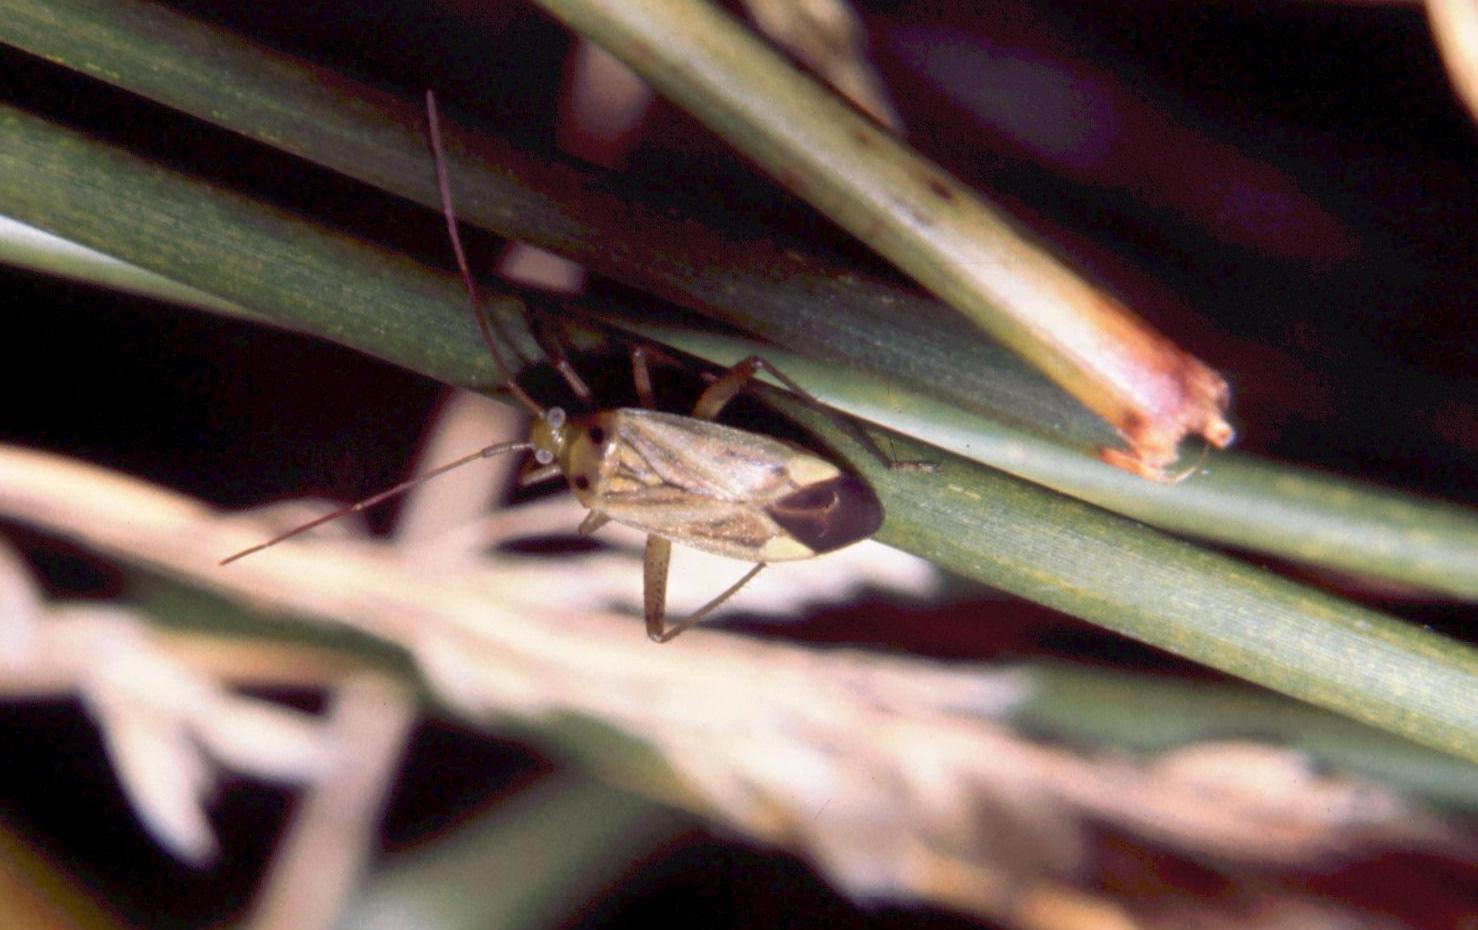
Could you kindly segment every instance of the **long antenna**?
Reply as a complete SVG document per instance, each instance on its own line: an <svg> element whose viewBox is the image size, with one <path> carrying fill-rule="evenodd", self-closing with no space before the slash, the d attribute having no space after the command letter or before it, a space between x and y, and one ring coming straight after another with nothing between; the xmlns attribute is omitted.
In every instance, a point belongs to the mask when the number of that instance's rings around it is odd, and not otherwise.
<svg viewBox="0 0 1478 930"><path fill-rule="evenodd" d="M443 213L452 247L479 330L494 360L504 377L508 389L533 416L542 417L545 409L517 384L511 369L504 359L494 339L477 291L462 245L452 199L441 138L439 114L433 91L428 89L425 97L430 139Z"/></svg>
<svg viewBox="0 0 1478 930"><path fill-rule="evenodd" d="M278 535L264 542L240 551L220 561L219 565L223 566L297 536L319 526L353 513L359 512L406 491L424 482L461 466L482 458L489 458L500 454L535 449L531 443L524 441L509 441L495 444L451 462L435 468L353 504L330 513Z"/></svg>
<svg viewBox="0 0 1478 930"><path fill-rule="evenodd" d="M526 409L537 418L545 415L544 409L517 384L492 335L491 329L483 311L461 241L451 197L440 133L440 123L433 93L428 89L426 97L430 141L443 210L453 250L479 330L509 389ZM360 512L442 474L477 460L511 452L535 450L534 445L527 441L508 441L494 444L444 465L437 467L346 507L341 508L225 558L219 564L223 566L292 538L324 524L356 512Z"/></svg>

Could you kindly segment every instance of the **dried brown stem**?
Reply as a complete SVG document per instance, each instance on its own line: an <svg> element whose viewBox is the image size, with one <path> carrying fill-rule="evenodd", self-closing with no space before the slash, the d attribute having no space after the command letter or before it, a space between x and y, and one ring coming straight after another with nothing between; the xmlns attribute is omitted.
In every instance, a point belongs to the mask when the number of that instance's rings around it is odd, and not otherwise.
<svg viewBox="0 0 1478 930"><path fill-rule="evenodd" d="M663 648L645 642L638 620L601 607L601 561L538 567L523 560L441 560L362 540L292 541L224 572L214 558L262 532L251 520L220 517L196 502L115 474L45 454L0 447L0 511L227 594L370 633L406 648L440 697L472 719L521 718L533 721L571 714L599 720L648 744L670 767L671 781L645 779L634 786L705 813L759 838L799 850L854 895L929 899L1026 926L1044 925L1024 908L1070 905L1090 847L1089 823L1106 823L1208 862L1307 863L1372 844L1429 844L1447 839L1442 829L1387 791L1315 772L1295 753L1252 746L1202 746L1146 765L1030 743L993 720L1022 695L1023 681L1009 674L838 651L826 653L699 630ZM610 778L630 782L632 770L615 760L598 764ZM1074 906L1114 909L1110 903L1087 898ZM635 584L635 561L624 557L622 572Z"/></svg>

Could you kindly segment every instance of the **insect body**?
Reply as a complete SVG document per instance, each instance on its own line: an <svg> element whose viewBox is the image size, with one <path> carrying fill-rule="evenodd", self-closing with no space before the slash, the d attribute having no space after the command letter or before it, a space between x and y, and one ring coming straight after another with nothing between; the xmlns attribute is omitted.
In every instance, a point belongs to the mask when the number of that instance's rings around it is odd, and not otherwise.
<svg viewBox="0 0 1478 930"><path fill-rule="evenodd" d="M796 445L708 421L653 410L628 408L601 412L558 425L545 416L530 431L535 448L549 448L581 505L616 522L722 556L764 563L814 557L871 536L881 523L881 509L869 488L861 480Z"/></svg>
<svg viewBox="0 0 1478 930"><path fill-rule="evenodd" d="M805 559L869 538L882 524L883 508L864 481L800 446L712 421L762 368L818 409L821 403L756 355L731 367L704 390L690 417L656 411L645 349L632 348L633 372L641 407L613 409L572 417L559 407L544 409L517 384L492 337L461 244L447 180L434 98L427 93L431 140L449 235L480 332L509 389L534 417L527 442L501 442L230 557L232 561L347 513L365 509L428 478L477 459L520 450L533 451L533 469L524 476L527 483L564 476L577 499L590 511L579 530L589 534L610 520L648 533L644 562L644 610L649 638L667 642L723 604L770 562ZM756 563L748 573L689 617L668 628L665 603L671 543L675 541L722 556ZM589 401L589 390L562 358L555 362L576 394Z"/></svg>
<svg viewBox="0 0 1478 930"><path fill-rule="evenodd" d="M710 421L763 367L788 384L790 380L756 356L737 363L703 392L691 417L655 411L644 350L635 348L631 353L641 408L619 408L571 418L559 407L540 412L529 431L537 469L527 477L531 482L563 475L580 503L591 511L579 529L588 534L610 520L649 533L644 560L644 609L649 637L664 643L713 612L770 562L810 558L868 538L881 526L883 510L874 493L860 478L794 444ZM749 573L686 619L668 629L665 622L665 594L672 541L723 556L756 563Z"/></svg>

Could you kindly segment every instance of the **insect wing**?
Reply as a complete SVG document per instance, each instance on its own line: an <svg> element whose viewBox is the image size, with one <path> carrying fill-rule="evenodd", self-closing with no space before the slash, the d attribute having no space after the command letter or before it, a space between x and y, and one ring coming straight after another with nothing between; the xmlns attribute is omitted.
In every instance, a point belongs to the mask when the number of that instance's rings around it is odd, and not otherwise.
<svg viewBox="0 0 1478 930"><path fill-rule="evenodd" d="M704 550L742 560L765 562L806 558L850 544L871 535L881 523L882 509L867 485L823 459L789 443L704 420L641 409L624 409L601 416L608 436L600 477L587 504L618 522Z"/></svg>

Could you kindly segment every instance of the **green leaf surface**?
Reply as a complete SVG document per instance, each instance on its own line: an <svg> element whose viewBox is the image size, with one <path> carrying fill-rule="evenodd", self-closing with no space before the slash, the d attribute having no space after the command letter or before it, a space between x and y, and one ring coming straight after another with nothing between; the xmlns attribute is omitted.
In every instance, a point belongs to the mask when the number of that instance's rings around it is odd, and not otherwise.
<svg viewBox="0 0 1478 930"><path fill-rule="evenodd" d="M967 576L1098 623L1153 645L1468 758L1478 758L1478 657L1467 647L1155 531L1132 521L937 449L920 446L899 433L880 438L902 458L928 458L939 462L937 474L888 470L860 450L831 421L772 392L771 400L852 461L876 487L889 516L878 538ZM346 343L455 384L487 382L488 365L455 280L384 250L188 179L6 106L0 114L0 204L23 220L229 300L284 325Z"/></svg>
<svg viewBox="0 0 1478 930"><path fill-rule="evenodd" d="M1458 597L1478 599L1478 515L1468 509L1234 455L1216 454L1195 478L1174 486L1157 485L1096 462L1090 451L1116 439L1100 422L1003 349L981 341L967 324L938 302L846 268L778 235L760 235L647 193L616 189L608 178L520 152L495 139L452 129L448 139L460 213L466 222L555 250L615 279L739 327L801 356L796 372L817 395L858 415L897 425L930 443L1173 532L1342 571L1384 578ZM159 7L134 0L0 0L0 41L422 204L439 206L417 106ZM344 339L368 351L431 372L415 347ZM480 357L471 351L448 379L461 384L487 382L471 373ZM142 273L132 289L154 285L165 298L221 310L184 296ZM31 247L0 241L12 261L37 267ZM693 340L690 350L719 362L733 355ZM434 322L410 316L432 341L445 338ZM353 284L345 299L370 300L371 282ZM105 238L92 244L118 259L122 246ZM273 274L292 274L274 255ZM115 281L117 274L96 272L95 282Z"/></svg>
<svg viewBox="0 0 1478 930"><path fill-rule="evenodd" d="M919 394L934 402L939 433L917 428L877 435L899 457L937 460L935 474L884 470L829 421L772 393L770 399L856 465L876 487L889 516L878 538L967 576L1084 618L1153 645L1468 759L1478 758L1478 660L1473 649L1152 530L1141 524L953 454L976 407L957 407L923 387L955 390L978 373L975 341L941 336L924 311L868 315L889 301L844 276L779 274L775 318L799 308L797 287L829 287L793 325L805 336L784 344L804 356L842 357L869 375L850 400L884 410ZM377 246L188 178L6 105L0 108L0 212L242 307L253 317L328 338L457 385L490 387L497 383L453 277ZM48 4L3 0L0 37L13 42L26 22L32 44L71 35L76 67L114 80L130 65L166 90L194 86L214 118L231 121L244 100L256 106L249 134L271 141L289 124L326 147L350 149L424 202L430 199L430 173L409 106L347 92L342 81L312 80L280 59L255 63L282 98L248 82L255 49L151 7L72 0ZM625 238L602 242L548 203L540 216L569 233L573 255L617 253L603 267L635 268L652 261L642 280L660 280L654 291L733 299L724 287L745 279L755 288L776 271L688 265L685 278L673 269L696 258L659 232L639 253L625 247L644 238L642 209L628 207ZM1387 530L1394 514L1411 542L1433 544L1449 553L1432 575L1461 574L1451 585L1472 584L1473 520L1462 513L1389 497L1381 511L1359 490L1335 486L1328 494L1304 493L1320 509L1344 501L1369 538ZM485 224L519 210L488 193L492 175L482 171L463 185L469 210ZM1230 494L1221 508L1255 510L1237 496L1262 494L1267 511L1277 511L1277 481L1263 481L1264 487ZM919 343L880 337L879 323L922 321ZM895 373L878 360L901 347L908 370ZM149 45L181 28L196 30L178 46ZM496 310L510 333L519 318L506 298ZM525 211L545 195L514 184ZM681 223L689 243L719 236ZM750 327L773 338L786 335L763 324ZM1260 527L1270 542L1281 523ZM577 189L577 204L594 189Z"/></svg>
<svg viewBox="0 0 1478 930"><path fill-rule="evenodd" d="M1248 740L1287 746L1302 752L1321 768L1358 774L1436 804L1478 812L1478 771L1470 763L1417 746L1381 731L1319 709L1240 686L1198 682L1060 663L1033 663L1018 669L1031 683L1027 700L1012 710L1010 720L1028 731L1072 744L1106 747L1138 753L1156 753L1211 741Z"/></svg>

